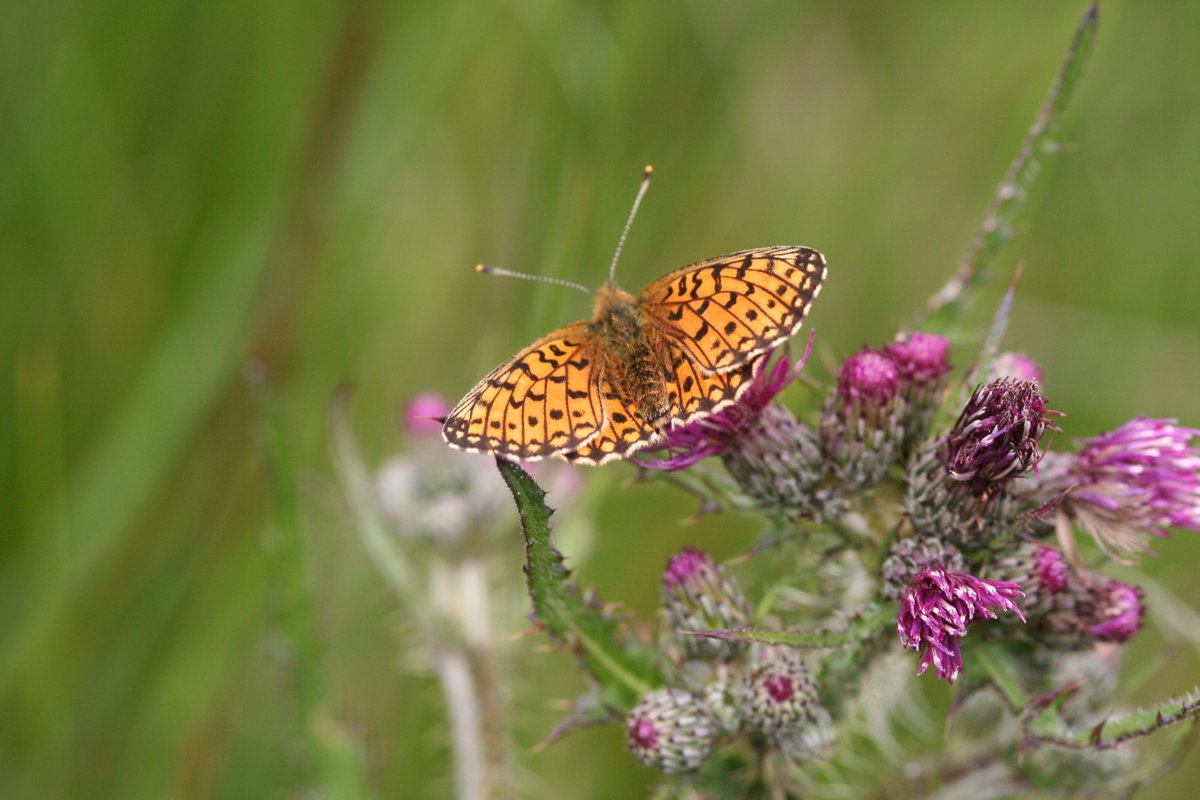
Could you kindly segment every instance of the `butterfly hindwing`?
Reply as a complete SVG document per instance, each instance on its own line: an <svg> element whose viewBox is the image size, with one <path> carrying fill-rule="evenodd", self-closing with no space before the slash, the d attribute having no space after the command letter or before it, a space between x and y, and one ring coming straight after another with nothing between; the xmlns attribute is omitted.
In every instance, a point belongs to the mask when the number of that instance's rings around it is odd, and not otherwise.
<svg viewBox="0 0 1200 800"><path fill-rule="evenodd" d="M580 448L560 454L562 458L570 463L597 465L628 455L654 443L662 438L659 428L647 422L642 416L633 400L622 396L612 384L602 378L600 382L600 390L604 405L604 423L600 433Z"/></svg>
<svg viewBox="0 0 1200 800"><path fill-rule="evenodd" d="M668 382L668 394L672 401L670 416L676 426L686 424L694 419L715 413L736 400L751 383L765 356L755 357L733 369L717 373L707 373L694 362L683 347L673 346L673 364L672 375Z"/></svg>
<svg viewBox="0 0 1200 800"><path fill-rule="evenodd" d="M605 423L594 338L588 333L585 323L576 323L549 334L520 351L478 383L450 413L443 427L443 434L449 444L463 450L495 453L523 460L534 460L579 449L598 435Z"/></svg>
<svg viewBox="0 0 1200 800"><path fill-rule="evenodd" d="M826 272L824 256L811 248L788 246L743 251L693 264L654 281L641 292L643 310L664 332L673 337L706 374L731 370L793 336L819 291Z"/></svg>
<svg viewBox="0 0 1200 800"><path fill-rule="evenodd" d="M714 413L737 400L750 386L765 357L760 356L732 370L722 373L706 374L696 365L682 348L670 345L671 368L666 378L670 406L666 426L679 426ZM622 397L602 378L600 384L604 398L606 423L599 434L575 451L562 453L561 457L568 462L596 465L627 456L662 440L665 426L650 424L643 419L632 400Z"/></svg>

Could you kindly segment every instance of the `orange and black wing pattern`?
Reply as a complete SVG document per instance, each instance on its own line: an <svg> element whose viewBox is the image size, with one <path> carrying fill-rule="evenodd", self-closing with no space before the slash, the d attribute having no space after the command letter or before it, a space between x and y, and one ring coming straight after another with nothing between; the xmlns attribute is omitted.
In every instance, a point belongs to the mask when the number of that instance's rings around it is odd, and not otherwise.
<svg viewBox="0 0 1200 800"><path fill-rule="evenodd" d="M826 273L826 264L821 252L805 247L783 246L743 251L687 266L651 283L641 292L642 312L667 335L673 338L706 375L734 370L787 340L798 331L807 312L819 292Z"/></svg>
<svg viewBox="0 0 1200 800"><path fill-rule="evenodd" d="M599 360L595 341L582 322L567 326L540 339L520 351L478 383L452 410L443 425L443 436L451 446L467 451L492 453L529 461L579 450L598 436L607 423L599 381Z"/></svg>
<svg viewBox="0 0 1200 800"><path fill-rule="evenodd" d="M603 404L605 423L599 434L583 445L570 452L561 453L561 458L570 463L596 465L627 456L661 439L661 433L658 427L646 421L631 398L623 397L610 382L602 377L600 383L600 390Z"/></svg>

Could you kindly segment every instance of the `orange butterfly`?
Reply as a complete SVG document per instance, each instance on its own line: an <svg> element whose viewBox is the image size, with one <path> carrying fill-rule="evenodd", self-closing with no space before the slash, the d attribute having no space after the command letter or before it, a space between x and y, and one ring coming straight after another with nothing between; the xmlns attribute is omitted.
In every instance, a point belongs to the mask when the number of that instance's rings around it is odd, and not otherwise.
<svg viewBox="0 0 1200 800"><path fill-rule="evenodd" d="M767 353L796 333L820 289L827 270L823 254L807 247L781 246L748 250L692 264L656 280L634 296L618 288L612 279L594 293L593 318L563 327L525 347L484 378L455 406L444 423L443 436L451 446L467 451L488 452L530 462L552 455L573 463L597 465L628 455L662 440L665 430L712 414L735 402L751 384ZM613 270L631 222L649 183L649 166L613 260ZM515 274L480 266L481 271Z"/></svg>

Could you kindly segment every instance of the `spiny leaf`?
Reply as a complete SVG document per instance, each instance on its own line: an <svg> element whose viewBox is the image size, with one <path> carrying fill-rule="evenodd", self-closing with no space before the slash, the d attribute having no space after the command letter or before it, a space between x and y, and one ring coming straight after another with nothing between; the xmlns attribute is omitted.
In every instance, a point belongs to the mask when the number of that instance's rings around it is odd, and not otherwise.
<svg viewBox="0 0 1200 800"><path fill-rule="evenodd" d="M498 469L513 495L519 513L526 546L525 572L536 619L555 638L567 644L576 652L582 666L600 687L606 704L624 712L633 707L638 698L663 683L654 665L655 652L650 648L635 641L623 628L622 621L581 598L578 587L570 581L570 573L563 563L563 557L550 541L549 519L552 511L544 502L545 493L523 469L511 462L497 457Z"/></svg>
<svg viewBox="0 0 1200 800"><path fill-rule="evenodd" d="M1044 157L1056 153L1058 148L1054 136L1083 75L1097 35L1099 19L1099 3L1092 3L1080 23L1059 72L1039 113L994 195L986 214L971 243L961 258L955 274L928 302L924 313L914 326L941 333L951 333L969 302L988 278L1003 247L1014 237L1014 226Z"/></svg>
<svg viewBox="0 0 1200 800"><path fill-rule="evenodd" d="M1058 706L1065 698L1065 694L1056 696L1046 709L1025 720L1025 745L1030 746L1045 743L1071 748L1111 749L1128 740L1148 735L1180 722L1200 717L1200 687L1195 687L1184 696L1165 701L1120 717L1107 719L1097 725L1084 728L1074 728L1066 724L1058 712Z"/></svg>
<svg viewBox="0 0 1200 800"><path fill-rule="evenodd" d="M882 625L890 620L892 612L873 607L856 617L849 626L840 630L816 630L812 631L780 630L752 627L735 628L704 631L688 631L684 633L727 641L748 642L810 649L847 647L872 638L879 633Z"/></svg>

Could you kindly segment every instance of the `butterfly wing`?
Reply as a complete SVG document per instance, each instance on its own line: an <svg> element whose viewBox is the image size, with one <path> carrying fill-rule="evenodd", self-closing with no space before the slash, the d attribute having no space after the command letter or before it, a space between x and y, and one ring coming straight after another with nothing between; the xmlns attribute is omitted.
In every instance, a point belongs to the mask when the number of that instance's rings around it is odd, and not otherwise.
<svg viewBox="0 0 1200 800"><path fill-rule="evenodd" d="M722 373L705 374L680 346L667 343L670 368L665 377L670 407L667 417L671 426L677 427L717 412L736 401L750 386L765 357L761 355L735 368ZM608 382L601 377L602 396L604 400L606 424L598 435L576 450L560 454L563 459L571 463L599 465L631 454L661 441L664 434L663 426L646 422L631 399L620 396Z"/></svg>
<svg viewBox="0 0 1200 800"><path fill-rule="evenodd" d="M795 335L820 289L827 271L823 254L807 247L784 246L743 251L689 265L651 283L641 292L642 312L685 351L706 375L733 370Z"/></svg>
<svg viewBox="0 0 1200 800"><path fill-rule="evenodd" d="M646 421L640 413L634 400L621 395L611 383L602 377L600 383L605 423L599 433L581 446L570 451L559 454L566 462L596 466L626 456L661 439L661 432L658 427Z"/></svg>
<svg viewBox="0 0 1200 800"><path fill-rule="evenodd" d="M582 322L559 329L521 350L479 382L452 410L443 426L443 438L452 446L466 451L495 453L523 460L533 460L577 450L594 439L606 424L605 409L599 383L599 361L596 357L596 343Z"/></svg>

